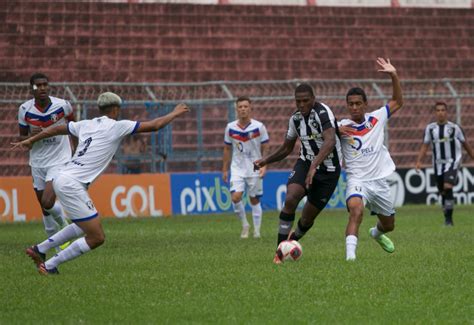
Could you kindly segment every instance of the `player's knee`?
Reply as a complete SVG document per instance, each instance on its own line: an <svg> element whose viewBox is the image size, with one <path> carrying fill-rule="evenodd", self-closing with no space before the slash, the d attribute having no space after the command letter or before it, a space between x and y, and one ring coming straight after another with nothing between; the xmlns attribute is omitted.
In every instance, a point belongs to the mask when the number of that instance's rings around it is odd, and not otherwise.
<svg viewBox="0 0 474 325"><path fill-rule="evenodd" d="M232 193L231 199L234 204L239 203L242 199L242 193L238 192L233 192L235 193Z"/></svg>
<svg viewBox="0 0 474 325"><path fill-rule="evenodd" d="M285 207L291 210L295 210L297 207L300 200L300 199L297 195L291 194L287 194L286 198L285 199L285 204L284 202Z"/></svg>
<svg viewBox="0 0 474 325"><path fill-rule="evenodd" d="M102 245L105 241L105 235L102 231L102 233L98 233L93 235L94 236L89 236L88 241L88 243L92 249L96 248Z"/></svg>
<svg viewBox="0 0 474 325"><path fill-rule="evenodd" d="M250 201L252 205L255 205L260 203L260 199L257 197L250 197Z"/></svg>

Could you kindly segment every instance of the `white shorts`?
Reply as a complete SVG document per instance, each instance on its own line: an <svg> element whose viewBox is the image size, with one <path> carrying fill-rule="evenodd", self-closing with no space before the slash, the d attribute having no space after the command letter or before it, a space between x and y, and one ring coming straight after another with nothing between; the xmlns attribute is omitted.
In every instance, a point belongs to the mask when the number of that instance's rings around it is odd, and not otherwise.
<svg viewBox="0 0 474 325"><path fill-rule="evenodd" d="M368 181L363 181L355 179L350 179L347 181L346 194L346 202L352 197L360 197L363 199L364 203L373 213L388 216L395 214L394 205L392 201L390 187L386 178Z"/></svg>
<svg viewBox="0 0 474 325"><path fill-rule="evenodd" d="M251 177L231 176L230 183L230 189L231 193L236 192L243 192L247 191L247 194L251 197L261 197L263 194L263 182L262 178L258 177Z"/></svg>
<svg viewBox="0 0 474 325"><path fill-rule="evenodd" d="M56 195L63 207L68 217L73 221L83 221L97 217L98 213L91 199L88 194L86 185L63 174L59 174L53 181L53 185Z"/></svg>
<svg viewBox="0 0 474 325"><path fill-rule="evenodd" d="M60 165L56 165L48 167L43 168L37 167L31 167L32 176L33 180L33 185L36 190L41 191L45 189L46 183L53 180L58 174L65 164L58 164Z"/></svg>

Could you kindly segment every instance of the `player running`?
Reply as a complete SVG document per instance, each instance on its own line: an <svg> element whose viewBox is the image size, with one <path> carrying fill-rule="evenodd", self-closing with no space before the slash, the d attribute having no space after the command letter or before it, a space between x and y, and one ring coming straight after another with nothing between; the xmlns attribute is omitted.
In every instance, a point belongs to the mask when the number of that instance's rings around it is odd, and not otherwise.
<svg viewBox="0 0 474 325"><path fill-rule="evenodd" d="M161 129L177 117L189 111L188 107L184 104L178 104L171 113L150 121L140 122L127 120L117 121L120 114L121 98L113 93L107 92L100 95L98 99L98 105L101 116L97 118L75 122L70 122L66 125L61 125L46 129L32 137L18 143L14 143L13 147L21 147L31 148L35 142L61 134L70 134L78 138L79 142L77 149L73 157L59 173L53 182L54 189L65 210L73 223L39 244L28 248L25 252L34 260L40 274L58 274L58 265L73 259L98 247L104 243L105 237L98 213L87 191L90 184L96 180L109 164L123 138L134 133L151 132ZM80 236L67 248L45 261L45 254L48 250Z"/></svg>
<svg viewBox="0 0 474 325"><path fill-rule="evenodd" d="M368 207L372 213L377 215L379 220L375 227L371 228L369 233L382 247L386 251L390 253L394 252L393 242L384 234L393 230L395 223L395 212L391 198L389 186L386 179L395 169L395 165L387 149L384 145L384 131L389 118L403 106L402 92L399 79L395 68L388 59L378 58L377 63L381 68L377 71L391 75L393 91L392 99L384 106L370 113L366 113L368 105L366 93L360 88L351 88L346 95L347 108L351 118L341 120L340 127L342 150L346 168L347 178L346 200L347 208L350 214L346 230L346 260L355 260L359 228L362 221L364 206Z"/></svg>

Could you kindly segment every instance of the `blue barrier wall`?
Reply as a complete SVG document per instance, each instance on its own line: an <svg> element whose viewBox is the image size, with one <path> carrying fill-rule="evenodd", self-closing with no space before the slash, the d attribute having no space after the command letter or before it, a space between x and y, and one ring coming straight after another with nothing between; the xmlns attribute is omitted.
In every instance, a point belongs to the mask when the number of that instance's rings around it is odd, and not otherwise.
<svg viewBox="0 0 474 325"><path fill-rule="evenodd" d="M173 214L205 214L215 212L232 212L230 191L227 184L222 181L221 173L187 173L185 174L171 174L171 184L172 210ZM290 172L269 171L266 175L263 182L264 192L261 202L263 210L280 210L283 204L286 193L286 183ZM329 208L341 208L345 206L345 173L339 180L338 186L327 206ZM247 208L249 208L247 196L244 200Z"/></svg>

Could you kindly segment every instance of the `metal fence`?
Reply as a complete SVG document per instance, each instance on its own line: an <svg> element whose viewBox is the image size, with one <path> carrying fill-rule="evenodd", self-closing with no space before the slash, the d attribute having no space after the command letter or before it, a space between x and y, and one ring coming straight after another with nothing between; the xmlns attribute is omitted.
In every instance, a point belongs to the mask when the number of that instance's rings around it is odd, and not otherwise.
<svg viewBox="0 0 474 325"><path fill-rule="evenodd" d="M346 116L345 94L350 87L357 86L364 88L368 96L371 109L380 108L391 96L391 81L387 80L299 80L235 82L225 81L186 83L51 83L51 95L69 100L75 108L78 120L97 116L96 99L103 91L112 91L120 95L124 101L122 118L142 120L149 119L166 114L179 102L184 102L192 107L192 113L154 134L144 136L137 142L123 144L108 172L124 172L208 171L220 170L224 131L227 122L235 119L234 102L237 97L244 95L249 96L253 103L253 116L267 125L273 149L282 143L289 117L294 110L293 91L300 82L308 82L314 87L317 99L329 105L339 119ZM452 120L463 126L469 140L474 138L474 79L445 79L441 80L408 80L402 82L405 104L405 108L391 119L386 137L388 146L398 166L405 167L413 165L425 125L434 119L430 109L436 101L443 100L448 103ZM19 104L32 97L27 83L0 83L0 110L2 123L16 125L16 114ZM25 165L26 161L25 153L18 153L18 160L14 157L3 164ZM7 128L1 132L0 137L12 137L16 135L15 127ZM275 165L274 168L288 168L295 162L292 158ZM21 169L7 168L9 174L22 174ZM2 140L0 150L5 153L8 148ZM137 150L142 144L145 149ZM467 164L473 165L471 161L466 160ZM139 167L128 168L135 165Z"/></svg>

